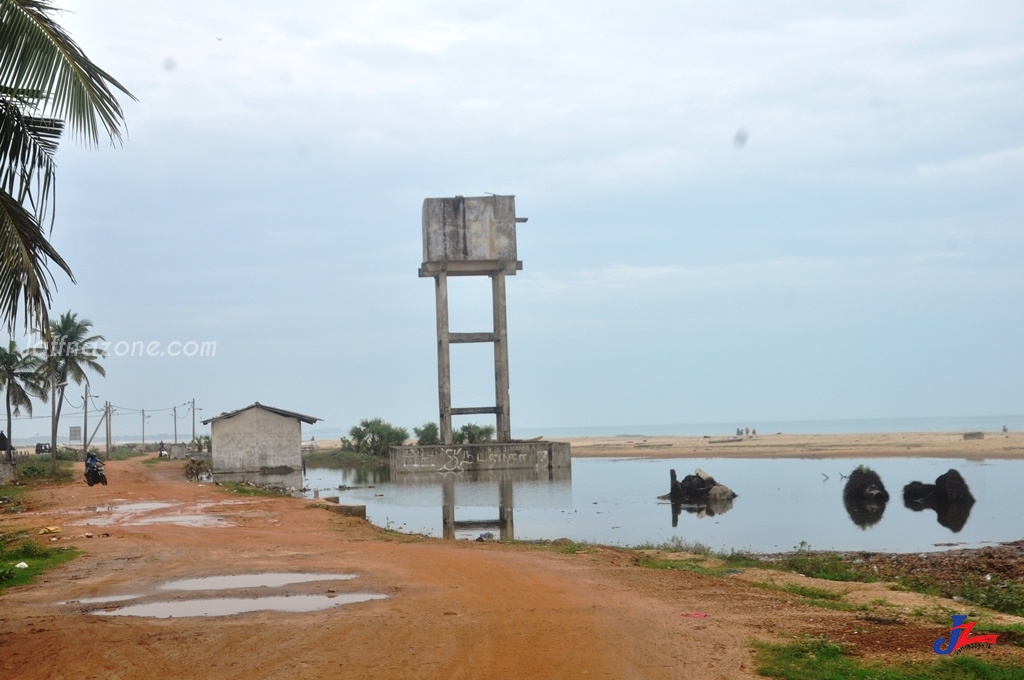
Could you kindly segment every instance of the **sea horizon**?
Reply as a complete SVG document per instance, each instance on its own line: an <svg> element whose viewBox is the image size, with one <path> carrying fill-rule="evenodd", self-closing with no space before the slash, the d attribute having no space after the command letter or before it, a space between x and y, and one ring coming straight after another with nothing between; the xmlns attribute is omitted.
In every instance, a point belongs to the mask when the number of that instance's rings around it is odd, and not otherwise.
<svg viewBox="0 0 1024 680"><path fill-rule="evenodd" d="M629 425L573 426L513 428L513 437L525 439L539 437L633 436L706 436L735 435L738 428L756 430L758 434L860 434L928 432L966 432L971 431L1000 432L1005 425L1010 431L1024 431L1024 415L1008 415L990 416L956 416L934 417L824 419L794 420L758 420L729 422Z"/></svg>
<svg viewBox="0 0 1024 680"><path fill-rule="evenodd" d="M1004 426L1015 432L1024 431L1024 413L989 416L967 416L778 420L758 420L726 422L659 424L634 424L589 426L513 427L513 438L520 439L570 437L649 436L735 436L737 428L756 430L759 435L776 434L851 434L979 431L992 433L1001 431ZM349 430L335 427L303 428L303 441L312 437L331 440L346 437ZM25 437L15 436L15 446L29 446L38 441L49 441L48 435L38 434ZM173 441L173 433L147 432L146 441L152 443L162 441L168 443ZM113 441L117 443L138 443L141 439L140 434L114 434ZM190 434L179 433L178 442L190 441ZM102 446L103 440L98 437L93 440L93 446ZM64 436L58 439L61 445L65 445L68 439Z"/></svg>

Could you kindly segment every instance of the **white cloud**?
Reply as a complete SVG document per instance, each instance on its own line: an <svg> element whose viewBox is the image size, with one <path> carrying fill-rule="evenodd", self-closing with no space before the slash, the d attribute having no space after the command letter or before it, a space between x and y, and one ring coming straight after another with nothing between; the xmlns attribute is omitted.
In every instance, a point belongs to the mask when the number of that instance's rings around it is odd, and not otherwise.
<svg viewBox="0 0 1024 680"><path fill-rule="evenodd" d="M1024 145L1012 148L957 158L941 163L920 165L917 170L918 174L925 178L986 181L1010 179L1019 185L1024 179Z"/></svg>

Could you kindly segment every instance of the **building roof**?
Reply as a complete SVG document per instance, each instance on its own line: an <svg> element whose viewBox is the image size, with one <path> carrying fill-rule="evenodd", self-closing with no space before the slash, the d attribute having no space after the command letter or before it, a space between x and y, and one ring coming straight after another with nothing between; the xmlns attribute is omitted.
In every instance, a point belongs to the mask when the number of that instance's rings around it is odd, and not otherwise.
<svg viewBox="0 0 1024 680"><path fill-rule="evenodd" d="M250 409L261 409L284 417L295 418L308 424L314 424L322 419L265 405L256 402L253 404L231 412L224 412L214 417L201 422L205 425L215 421L228 419Z"/></svg>

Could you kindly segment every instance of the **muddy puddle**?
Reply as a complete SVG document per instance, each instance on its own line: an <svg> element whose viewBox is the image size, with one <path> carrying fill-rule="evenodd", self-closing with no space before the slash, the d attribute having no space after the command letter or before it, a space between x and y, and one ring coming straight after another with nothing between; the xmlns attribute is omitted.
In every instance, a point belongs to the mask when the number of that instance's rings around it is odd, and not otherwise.
<svg viewBox="0 0 1024 680"><path fill-rule="evenodd" d="M122 606L113 605L98 609L87 609L86 613L108 616L134 616L156 618L204 617L227 616L260 611L273 611L291 613L311 612L351 604L387 598L387 595L372 593L339 593L333 588L326 588L326 594L300 592L321 583L345 581L357 578L356 574L267 572L263 573L214 576L176 580L157 585L153 592L129 595L115 595L85 598L58 603L60 605L95 605L113 603L126 603L134 599L139 602ZM231 597L199 597L169 601L157 601L161 591L233 591ZM258 595L249 593L258 588Z"/></svg>
<svg viewBox="0 0 1024 680"><path fill-rule="evenodd" d="M137 502L85 508L95 514L92 518L75 523L97 526L143 526L155 524L173 524L181 526L201 528L206 527L231 526L232 524L219 515L202 512L207 508L219 504L199 504L183 507L177 503L152 501L154 502Z"/></svg>
<svg viewBox="0 0 1024 680"><path fill-rule="evenodd" d="M260 573L196 578L173 581L158 586L158 590L219 590L243 588L276 587L308 582L334 580L350 580L356 578L356 574L316 574L294 573Z"/></svg>
<svg viewBox="0 0 1024 680"><path fill-rule="evenodd" d="M346 594L275 596L252 598L212 598L196 600L179 600L168 602L157 602L133 605L112 610L97 610L89 613L107 616L135 616L155 618L204 617L227 616L260 611L273 611L293 613L312 612L342 605L387 598L382 594L360 593L347 593Z"/></svg>

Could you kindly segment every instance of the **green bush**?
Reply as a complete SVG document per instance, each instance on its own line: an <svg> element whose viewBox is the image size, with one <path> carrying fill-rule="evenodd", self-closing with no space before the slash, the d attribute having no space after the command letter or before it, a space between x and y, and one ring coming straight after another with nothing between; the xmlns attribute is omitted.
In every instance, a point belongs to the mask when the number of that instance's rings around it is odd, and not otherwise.
<svg viewBox="0 0 1024 680"><path fill-rule="evenodd" d="M454 444L475 444L484 443L492 441L495 430L494 426L481 426L474 423L467 423L453 433L452 439Z"/></svg>
<svg viewBox="0 0 1024 680"><path fill-rule="evenodd" d="M360 424L351 428L350 433L352 449L359 452L381 457L388 456L390 447L403 445L409 437L408 431L404 428L394 426L380 418L362 420Z"/></svg>
<svg viewBox="0 0 1024 680"><path fill-rule="evenodd" d="M440 444L439 426L434 422L429 422L419 427L414 427L413 431L417 438L417 444L423 446Z"/></svg>
<svg viewBox="0 0 1024 680"><path fill-rule="evenodd" d="M56 481L64 482L71 481L74 477L74 471L71 461L59 460L57 465L56 476L51 475L51 461L37 457L37 460L30 459L26 462L19 463L17 469L18 478L31 479L50 479Z"/></svg>

